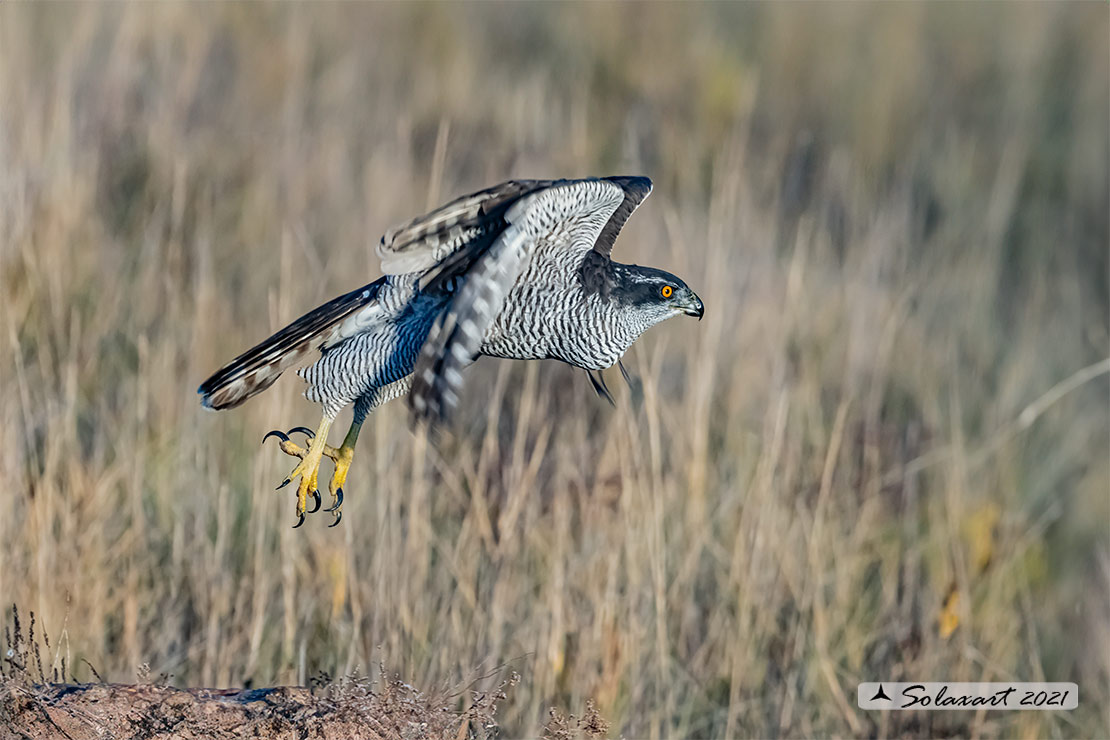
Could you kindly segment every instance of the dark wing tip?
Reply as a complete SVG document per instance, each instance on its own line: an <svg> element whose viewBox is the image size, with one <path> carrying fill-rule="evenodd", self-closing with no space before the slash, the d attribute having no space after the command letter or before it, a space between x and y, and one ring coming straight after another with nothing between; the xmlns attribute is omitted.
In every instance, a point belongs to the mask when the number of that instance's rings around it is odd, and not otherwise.
<svg viewBox="0 0 1110 740"><path fill-rule="evenodd" d="M650 193L652 189L652 181L647 176L614 176L603 179L620 187L624 194L623 201L612 214L596 240L594 250L606 258L610 257L614 243L626 221Z"/></svg>
<svg viewBox="0 0 1110 740"><path fill-rule="evenodd" d="M654 187L652 181L649 177L643 176L612 176L604 179L617 184L638 203L648 196Z"/></svg>

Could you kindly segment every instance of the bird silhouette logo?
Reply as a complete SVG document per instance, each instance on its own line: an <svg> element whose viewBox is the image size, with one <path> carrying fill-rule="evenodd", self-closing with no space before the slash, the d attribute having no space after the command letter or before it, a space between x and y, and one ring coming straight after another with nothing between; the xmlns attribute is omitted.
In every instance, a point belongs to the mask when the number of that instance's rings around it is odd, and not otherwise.
<svg viewBox="0 0 1110 740"><path fill-rule="evenodd" d="M878 689L874 696L871 697L871 701L882 699L888 701L892 701L888 695L885 692L882 684L880 684Z"/></svg>

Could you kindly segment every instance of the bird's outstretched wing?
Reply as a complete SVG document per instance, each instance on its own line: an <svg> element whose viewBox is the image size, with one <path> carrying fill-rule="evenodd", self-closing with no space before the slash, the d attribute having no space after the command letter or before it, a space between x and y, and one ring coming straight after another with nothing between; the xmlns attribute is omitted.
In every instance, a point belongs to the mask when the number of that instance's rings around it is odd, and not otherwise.
<svg viewBox="0 0 1110 740"><path fill-rule="evenodd" d="M217 410L235 407L272 385L286 369L303 361L315 350L322 350L332 343L342 339L344 322L375 300L384 280L379 280L336 298L306 314L234 359L218 370L198 388L204 407Z"/></svg>
<svg viewBox="0 0 1110 740"><path fill-rule="evenodd" d="M621 202L600 232L593 235L594 240L565 245L593 249L606 258L610 256L615 239L629 217L652 190L652 180L641 175L577 180L511 180L481 191L461 197L421 217L386 232L377 248L383 274L391 275L418 273L426 276L422 283L425 287L437 277L450 276L463 272L491 245L505 225L507 211L527 196L546 190L576 188L597 194L606 190L615 193L614 185L622 191Z"/></svg>
<svg viewBox="0 0 1110 740"><path fill-rule="evenodd" d="M384 235L377 249L383 273L389 275L423 273L439 265L454 252L476 241L485 241L486 248L503 226L505 211L522 196L550 185L552 181L532 180L511 180L492 187L457 199L402 226L392 228Z"/></svg>
<svg viewBox="0 0 1110 740"><path fill-rule="evenodd" d="M496 203L496 224L480 220L483 207L475 202L483 193L461 199L430 216L436 229L413 224L408 242L416 246L419 234L448 233L453 229L497 229L487 245L472 237L448 248L442 238L436 239L434 259L424 244L418 248L429 257L407 263L406 268L418 264L425 272L424 284L449 276L463 278L462 287L444 310L425 343L416 364L410 404L416 417L442 421L456 406L462 382L462 369L476 358L485 334L502 309L507 295L535 252L558 249L586 252L593 250L607 259L620 227L652 188L648 178L608 178L567 181L516 181L482 192L486 194L518 186L523 194L510 201L487 195L485 203Z"/></svg>

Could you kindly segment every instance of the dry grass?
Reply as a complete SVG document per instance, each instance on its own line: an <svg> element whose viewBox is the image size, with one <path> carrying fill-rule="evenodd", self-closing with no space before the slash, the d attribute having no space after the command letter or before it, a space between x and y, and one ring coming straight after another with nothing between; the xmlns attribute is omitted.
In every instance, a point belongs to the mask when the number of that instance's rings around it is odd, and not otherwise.
<svg viewBox="0 0 1110 740"><path fill-rule="evenodd" d="M38 612L82 680L87 658L109 681L131 681L142 663L181 686L301 684L321 669L340 676L384 661L421 687L452 685L504 663L523 677L498 715L506 736L539 736L553 706L580 712L590 698L616 734L630 737L824 735L1107 736L1110 699L1110 393L1101 362L1109 356L1108 6L1098 5L563 6L3 5L0 20L0 462L10 504L0 523L0 596ZM218 364L305 310L378 274L373 248L384 229L456 194L511 176L570 176L617 171L651 174L657 192L622 235L618 256L678 272L705 298L705 321L674 320L643 337L628 359L644 384L612 410L594 398L583 375L551 364L478 363L457 431L436 448L409 432L401 403L376 413L362 438L340 529L319 518L292 532L292 497L272 492L290 461L257 444L265 430L316 421L294 378L232 414L202 413L193 389ZM878 716L854 709L855 682L876 679L1075 680L1083 687L1078 711ZM1056 384L1093 365L1087 380L1045 397Z"/></svg>

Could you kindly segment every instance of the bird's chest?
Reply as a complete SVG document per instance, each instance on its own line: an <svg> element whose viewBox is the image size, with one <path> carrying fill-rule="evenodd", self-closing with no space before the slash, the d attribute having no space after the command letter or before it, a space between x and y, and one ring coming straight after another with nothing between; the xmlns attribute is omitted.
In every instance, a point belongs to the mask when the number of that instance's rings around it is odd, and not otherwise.
<svg viewBox="0 0 1110 740"><path fill-rule="evenodd" d="M598 369L612 366L628 347L620 338L619 323L612 307L597 296L585 293L577 278L563 282L537 281L520 281L508 295L502 310L486 334L481 352L486 355L511 359L557 359L586 369Z"/></svg>
<svg viewBox="0 0 1110 740"><path fill-rule="evenodd" d="M574 277L571 263L564 264L543 253L537 255L523 271L507 294L500 310L486 332L481 350L482 354L511 359L543 359L549 357L552 343L559 333L566 330L567 318L582 300L580 284Z"/></svg>
<svg viewBox="0 0 1110 740"><path fill-rule="evenodd" d="M516 285L507 295L501 311L486 332L481 350L483 354L511 359L543 359L549 356L552 343L559 333L566 330L567 316L572 311L575 297L553 285L522 282Z"/></svg>

